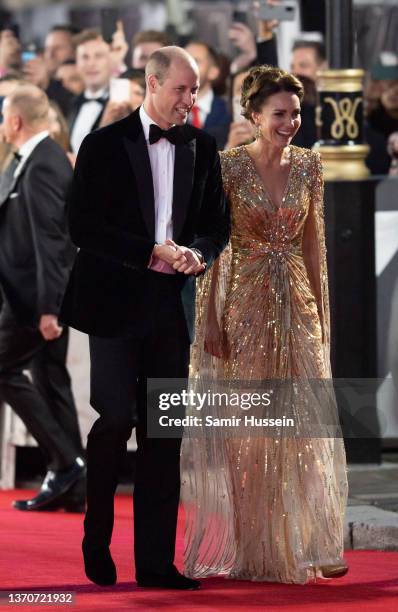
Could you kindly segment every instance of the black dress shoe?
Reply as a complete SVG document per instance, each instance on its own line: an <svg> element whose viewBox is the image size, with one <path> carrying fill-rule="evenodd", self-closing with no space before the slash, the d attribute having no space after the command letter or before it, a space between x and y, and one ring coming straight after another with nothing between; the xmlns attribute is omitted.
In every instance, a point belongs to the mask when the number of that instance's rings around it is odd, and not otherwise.
<svg viewBox="0 0 398 612"><path fill-rule="evenodd" d="M200 583L198 580L190 579L183 575L173 566L171 571L166 574L160 574L145 572L137 572L137 585L140 587L154 587L166 589L189 590L196 590L200 588Z"/></svg>
<svg viewBox="0 0 398 612"><path fill-rule="evenodd" d="M46 511L54 511L63 510L69 513L84 513L86 510L86 475L84 472L80 477L65 493L58 497L52 502L49 503L45 508Z"/></svg>
<svg viewBox="0 0 398 612"><path fill-rule="evenodd" d="M117 575L116 568L110 553L108 546L90 546L87 542L86 538L83 538L82 547L84 561L85 571L87 578L94 583L101 586L110 586L115 584L117 580Z"/></svg>
<svg viewBox="0 0 398 612"><path fill-rule="evenodd" d="M78 456L71 467L65 470L59 471L48 471L38 494L30 500L18 500L13 502L13 507L19 510L26 511L51 510L56 508L52 507L56 502L61 500L66 493L81 477L85 475L86 469L84 461Z"/></svg>

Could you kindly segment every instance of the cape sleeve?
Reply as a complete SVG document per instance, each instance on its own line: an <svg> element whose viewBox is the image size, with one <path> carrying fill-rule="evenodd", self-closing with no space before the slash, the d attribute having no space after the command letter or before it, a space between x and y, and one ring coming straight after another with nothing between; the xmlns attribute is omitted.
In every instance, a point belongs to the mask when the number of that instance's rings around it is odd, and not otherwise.
<svg viewBox="0 0 398 612"><path fill-rule="evenodd" d="M329 356L330 350L330 322L329 299L328 280L325 235L324 210L324 184L321 160L319 153L314 151L311 168L311 193L309 210L305 226L303 238L303 254L309 277L316 299L322 332L322 337L325 353Z"/></svg>

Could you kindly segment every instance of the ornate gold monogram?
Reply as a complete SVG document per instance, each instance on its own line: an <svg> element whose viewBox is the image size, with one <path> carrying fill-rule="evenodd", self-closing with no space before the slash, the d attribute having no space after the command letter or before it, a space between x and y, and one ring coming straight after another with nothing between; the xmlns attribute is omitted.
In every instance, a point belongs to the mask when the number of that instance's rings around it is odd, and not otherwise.
<svg viewBox="0 0 398 612"><path fill-rule="evenodd" d="M340 99L338 102L330 96L323 99L325 103L329 103L332 107L335 115L335 119L331 126L331 134L333 138L337 140L342 139L345 134L345 132L350 139L355 140L359 135L359 127L355 117L358 106L362 101L362 97L357 97L354 101L347 97Z"/></svg>

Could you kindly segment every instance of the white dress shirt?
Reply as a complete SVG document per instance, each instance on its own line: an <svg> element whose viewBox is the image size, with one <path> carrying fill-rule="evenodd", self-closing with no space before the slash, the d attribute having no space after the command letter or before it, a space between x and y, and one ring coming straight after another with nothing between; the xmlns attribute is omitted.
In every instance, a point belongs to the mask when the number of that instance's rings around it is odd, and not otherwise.
<svg viewBox="0 0 398 612"><path fill-rule="evenodd" d="M47 137L49 136L49 132L45 130L38 133L25 142L18 150L18 152L21 157L19 163L14 172L14 178L18 177L24 165L31 154L38 144Z"/></svg>
<svg viewBox="0 0 398 612"><path fill-rule="evenodd" d="M171 144L166 138L161 138L156 144L149 144L149 131L151 123L157 125L148 115L142 105L139 112L148 149L152 173L154 193L155 215L155 242L162 245L168 239L173 239L173 233L172 210L173 196L174 171L175 153L175 145Z"/></svg>
<svg viewBox="0 0 398 612"><path fill-rule="evenodd" d="M98 101L99 98L104 99L108 94L108 89L104 88L94 93L87 91L84 92L84 96L91 101L82 104L74 122L70 139L73 152L77 154L83 140L90 131L97 120L104 107L104 105Z"/></svg>

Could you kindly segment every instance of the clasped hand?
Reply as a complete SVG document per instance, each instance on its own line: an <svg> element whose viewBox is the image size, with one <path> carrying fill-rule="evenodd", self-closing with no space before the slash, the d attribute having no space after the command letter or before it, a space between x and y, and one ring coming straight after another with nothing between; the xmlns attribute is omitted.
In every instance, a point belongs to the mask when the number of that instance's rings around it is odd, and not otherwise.
<svg viewBox="0 0 398 612"><path fill-rule="evenodd" d="M40 319L39 326L39 330L45 340L48 341L54 340L60 337L62 333L63 329L58 322L58 317L54 315L50 314L43 314Z"/></svg>
<svg viewBox="0 0 398 612"><path fill-rule="evenodd" d="M164 244L155 246L153 254L170 265L178 272L188 275L197 275L205 269L205 264L200 262L198 255L193 251L186 247L178 245L172 240L168 239Z"/></svg>

